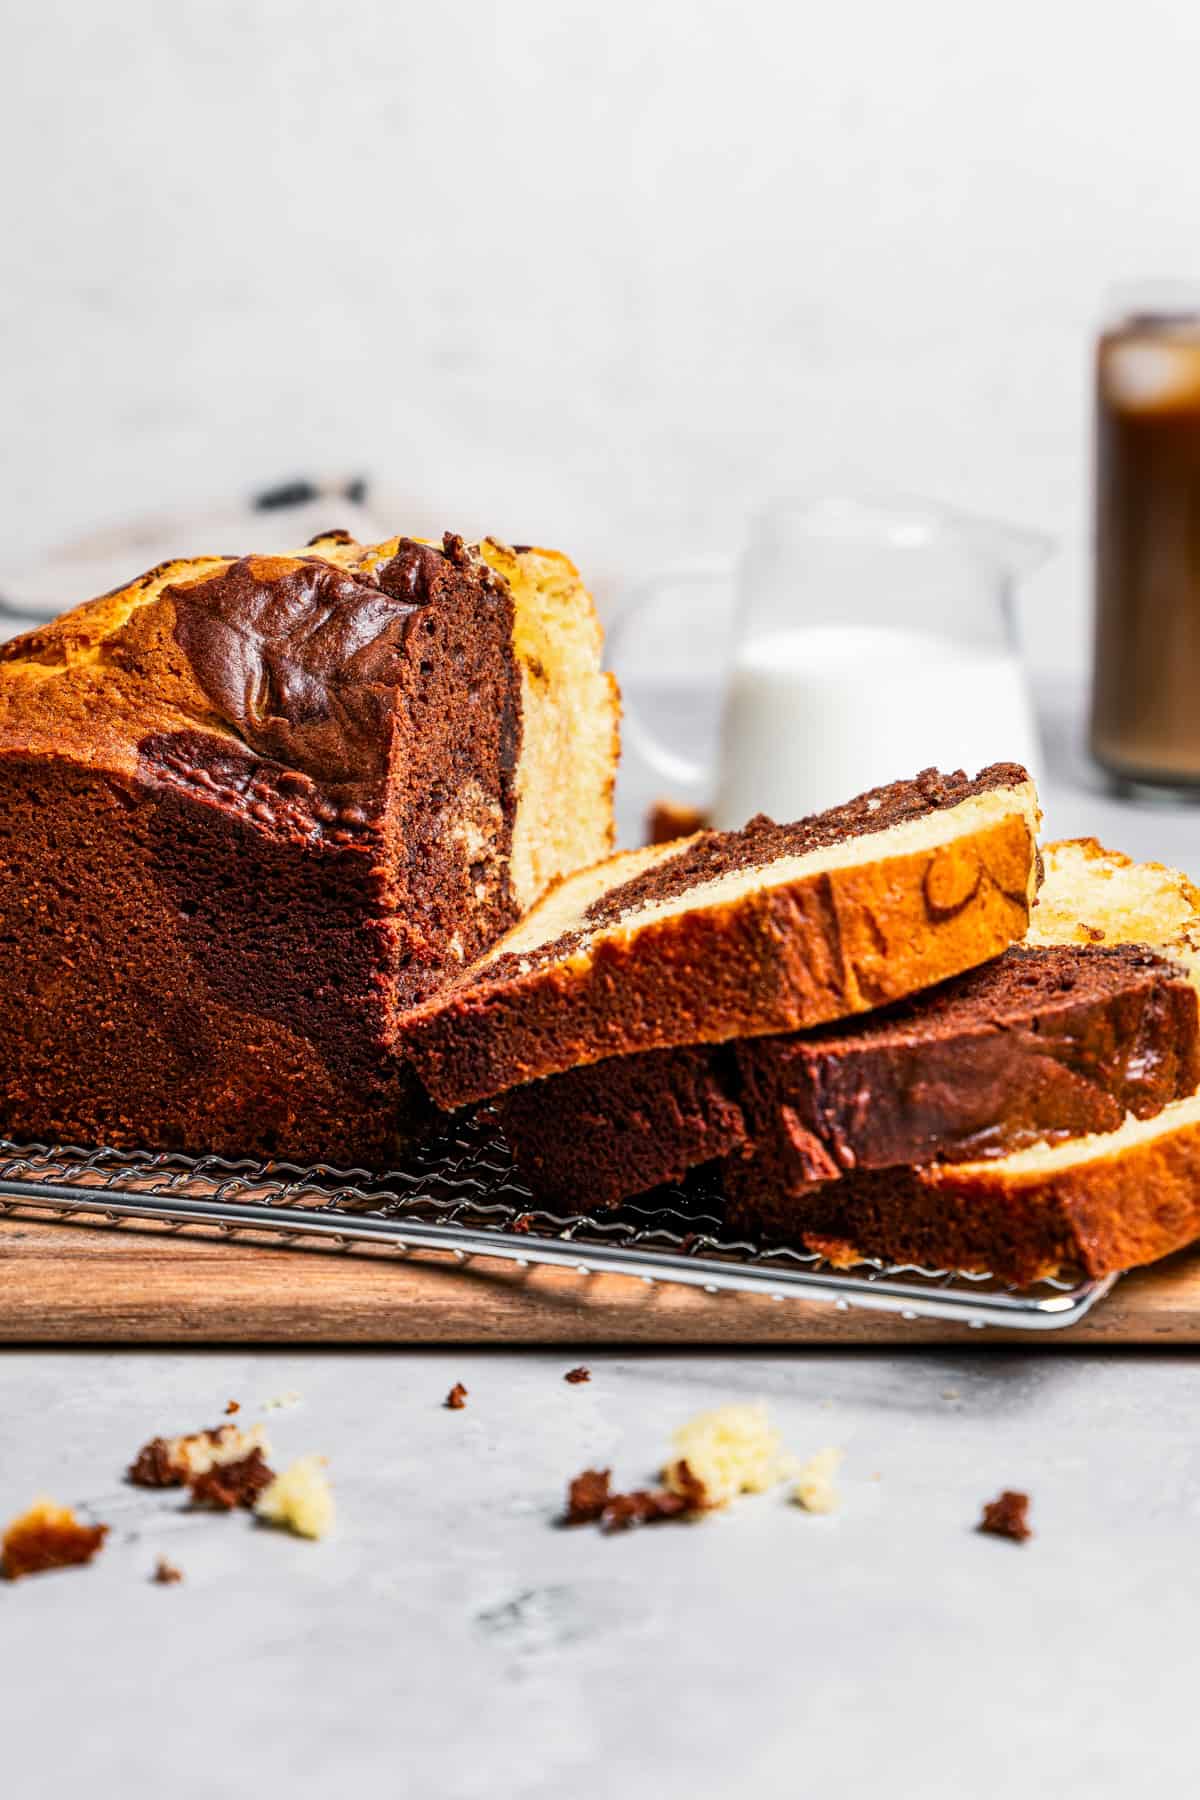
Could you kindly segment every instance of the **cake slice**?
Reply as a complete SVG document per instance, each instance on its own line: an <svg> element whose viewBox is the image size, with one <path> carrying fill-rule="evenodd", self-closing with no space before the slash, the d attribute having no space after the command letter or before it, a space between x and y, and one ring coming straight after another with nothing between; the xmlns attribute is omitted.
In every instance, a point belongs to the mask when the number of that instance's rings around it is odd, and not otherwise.
<svg viewBox="0 0 1200 1800"><path fill-rule="evenodd" d="M447 1109L499 1094L528 1080L620 1055L818 1025L887 1003L997 955L1026 930L1038 880L1036 791L1024 768L1004 763L971 778L928 771L789 826L759 818L737 833L704 832L680 842L628 852L561 882L473 968L403 1022L403 1044L434 1100Z"/></svg>
<svg viewBox="0 0 1200 1800"><path fill-rule="evenodd" d="M1142 946L1011 948L991 963L863 1019L811 1032L749 1039L733 1045L651 1052L573 1071L515 1090L500 1101L500 1116L522 1173L540 1195L567 1208L603 1205L683 1176L688 1169L721 1156L729 1191L785 1198L858 1170L940 1160L965 1162L1000 1155L1033 1142L1117 1130L1128 1113L1149 1117L1200 1084L1200 1031L1196 991L1178 966Z"/></svg>
<svg viewBox="0 0 1200 1800"><path fill-rule="evenodd" d="M398 538L367 548L333 532L292 557L208 557L168 564L0 648L0 1028L4 1041L0 1133L8 1137L375 1164L395 1156L398 1120L418 1091L395 1051L396 1019L484 950L557 879L610 849L617 704L590 598L570 562L549 551Z"/></svg>

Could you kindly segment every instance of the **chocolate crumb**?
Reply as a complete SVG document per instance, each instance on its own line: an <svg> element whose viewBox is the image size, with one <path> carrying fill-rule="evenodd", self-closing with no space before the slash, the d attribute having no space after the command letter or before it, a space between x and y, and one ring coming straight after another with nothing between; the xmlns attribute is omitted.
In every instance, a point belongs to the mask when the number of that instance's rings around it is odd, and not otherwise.
<svg viewBox="0 0 1200 1800"><path fill-rule="evenodd" d="M183 1579L182 1571L165 1557L159 1557L153 1574L151 1578L152 1582L159 1585L171 1585L180 1583Z"/></svg>
<svg viewBox="0 0 1200 1800"><path fill-rule="evenodd" d="M188 1483L192 1506L227 1511L239 1506L252 1509L257 1498L274 1479L274 1473L267 1464L260 1448L255 1447L245 1458L213 1467L191 1478Z"/></svg>
<svg viewBox="0 0 1200 1800"><path fill-rule="evenodd" d="M168 1440L157 1436L142 1447L127 1471L126 1479L133 1485L157 1489L183 1485L185 1478L184 1470L172 1457Z"/></svg>
<svg viewBox="0 0 1200 1800"><path fill-rule="evenodd" d="M563 1378L567 1383L575 1385L588 1382L591 1378L591 1372L588 1367L581 1365L568 1370Z"/></svg>
<svg viewBox="0 0 1200 1800"><path fill-rule="evenodd" d="M1081 922L1080 929L1088 940L1094 943L1105 941L1107 933L1101 928Z"/></svg>
<svg viewBox="0 0 1200 1800"><path fill-rule="evenodd" d="M227 1404L225 1410L225 1415L228 1416L235 1414L240 1411L240 1403L235 1400L230 1400Z"/></svg>
<svg viewBox="0 0 1200 1800"><path fill-rule="evenodd" d="M996 1500L984 1504L982 1516L977 1528L981 1532L1019 1541L1027 1540L1032 1534L1028 1521L1029 1496L1021 1491L1004 1490Z"/></svg>
<svg viewBox="0 0 1200 1800"><path fill-rule="evenodd" d="M596 1523L607 1533L691 1515L705 1506L705 1490L682 1461L677 1467L677 1480L682 1472L682 1493L665 1489L639 1490L621 1494L611 1493L611 1470L586 1470L569 1483L566 1510L560 1522L567 1526Z"/></svg>
<svg viewBox="0 0 1200 1800"><path fill-rule="evenodd" d="M602 1531L608 1533L680 1517L694 1510L692 1503L682 1495L665 1489L641 1490L612 1496L602 1512L600 1522Z"/></svg>
<svg viewBox="0 0 1200 1800"><path fill-rule="evenodd" d="M458 1381L450 1390L444 1403L446 1408L452 1410L460 1410L465 1407L468 1391L462 1383Z"/></svg>
<svg viewBox="0 0 1200 1800"><path fill-rule="evenodd" d="M700 1478L696 1476L687 1460L682 1457L674 1463L672 1472L675 1485L674 1491L684 1500L688 1509L693 1511L706 1509L710 1504L708 1492Z"/></svg>
<svg viewBox="0 0 1200 1800"><path fill-rule="evenodd" d="M561 1521L564 1525L572 1526L599 1521L610 1498L611 1469L599 1470L586 1470L569 1482L566 1509Z"/></svg>

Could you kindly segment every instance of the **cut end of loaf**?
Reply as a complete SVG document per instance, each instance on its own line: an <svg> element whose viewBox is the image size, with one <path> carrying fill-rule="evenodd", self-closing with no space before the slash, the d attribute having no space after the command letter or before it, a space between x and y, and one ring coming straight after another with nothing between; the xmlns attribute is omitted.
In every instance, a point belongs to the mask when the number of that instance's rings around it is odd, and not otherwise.
<svg viewBox="0 0 1200 1800"><path fill-rule="evenodd" d="M484 562L507 581L514 603L514 648L521 671L522 741L510 861L511 890L520 912L525 912L558 880L605 857L612 849L612 797L619 752L620 700L615 678L601 670L602 634L592 599L573 564L559 553L534 547L515 552L488 538L479 547Z"/></svg>

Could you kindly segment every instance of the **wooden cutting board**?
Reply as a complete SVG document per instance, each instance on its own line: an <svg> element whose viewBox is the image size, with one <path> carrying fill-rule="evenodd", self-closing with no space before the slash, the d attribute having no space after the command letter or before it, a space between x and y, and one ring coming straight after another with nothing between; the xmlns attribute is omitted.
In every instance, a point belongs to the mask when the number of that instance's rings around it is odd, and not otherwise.
<svg viewBox="0 0 1200 1800"><path fill-rule="evenodd" d="M1122 1344L1200 1344L1200 1247L1126 1278L1078 1326L1063 1332L1012 1333L898 1319L890 1315L746 1295L709 1295L669 1284L650 1287L633 1278L549 1269L515 1270L510 1264L480 1258L464 1269L437 1255L399 1260L387 1252L263 1247L172 1233L154 1224L55 1223L33 1216L0 1220L0 1341L12 1343L432 1343L527 1344L822 1345L1020 1342L1029 1349Z"/></svg>

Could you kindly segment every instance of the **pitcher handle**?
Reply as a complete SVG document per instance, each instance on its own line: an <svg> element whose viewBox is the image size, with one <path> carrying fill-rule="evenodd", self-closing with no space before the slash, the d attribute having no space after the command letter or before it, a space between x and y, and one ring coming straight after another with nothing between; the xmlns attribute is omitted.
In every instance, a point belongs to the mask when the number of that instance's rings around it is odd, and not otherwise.
<svg viewBox="0 0 1200 1800"><path fill-rule="evenodd" d="M635 752L679 797L702 801L710 795L715 771L710 764L689 755L660 736L629 698L636 685L636 675L651 673L644 664L638 670L638 632L661 614L668 591L694 585L732 589L734 566L732 560L712 558L673 564L637 584L607 632L608 660L623 691L623 735L626 748ZM711 620L697 628L711 631L718 629ZM723 652L720 658L723 670L728 658Z"/></svg>

